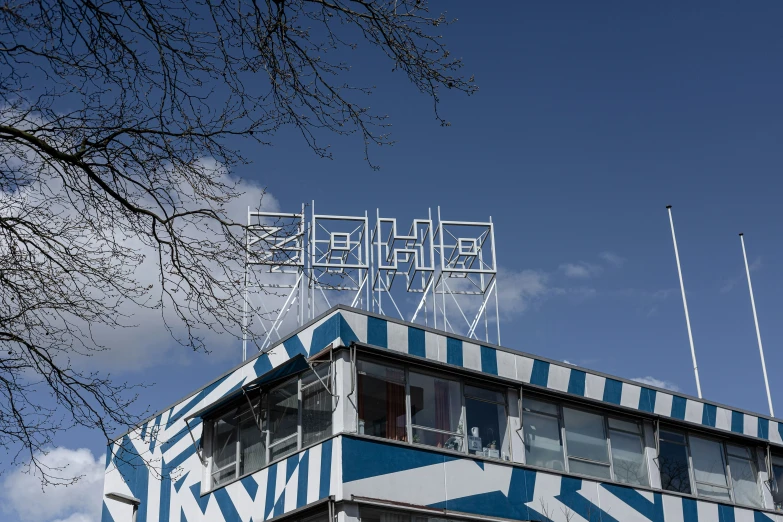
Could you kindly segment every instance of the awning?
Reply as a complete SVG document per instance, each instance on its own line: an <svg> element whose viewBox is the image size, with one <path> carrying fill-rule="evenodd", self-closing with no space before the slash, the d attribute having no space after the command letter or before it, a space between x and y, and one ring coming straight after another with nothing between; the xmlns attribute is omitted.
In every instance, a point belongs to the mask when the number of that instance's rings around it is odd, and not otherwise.
<svg viewBox="0 0 783 522"><path fill-rule="evenodd" d="M190 415L185 420L187 422L193 419L202 418L219 409L245 393L287 378L310 368L310 367L304 355L298 354L282 364L274 368L266 373L239 387L235 390L221 398L217 401Z"/></svg>

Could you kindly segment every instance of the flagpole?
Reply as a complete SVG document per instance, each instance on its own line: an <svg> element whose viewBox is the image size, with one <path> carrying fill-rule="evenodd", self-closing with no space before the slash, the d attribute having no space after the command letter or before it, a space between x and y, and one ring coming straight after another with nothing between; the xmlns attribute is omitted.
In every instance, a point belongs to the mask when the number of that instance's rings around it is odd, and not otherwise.
<svg viewBox="0 0 783 522"><path fill-rule="evenodd" d="M681 290L687 328L692 358L698 396L701 400L702 395L699 376L694 344L692 334L687 303L679 257L678 249L674 227L672 213L672 205L667 206L671 228L673 243Z"/></svg>
<svg viewBox="0 0 783 522"><path fill-rule="evenodd" d="M765 360L757 315L753 291L746 251L743 232L739 234L741 241L742 249L748 284L754 320L757 339L761 360L764 379L770 415L774 417L774 413L772 403L765 362Z"/></svg>

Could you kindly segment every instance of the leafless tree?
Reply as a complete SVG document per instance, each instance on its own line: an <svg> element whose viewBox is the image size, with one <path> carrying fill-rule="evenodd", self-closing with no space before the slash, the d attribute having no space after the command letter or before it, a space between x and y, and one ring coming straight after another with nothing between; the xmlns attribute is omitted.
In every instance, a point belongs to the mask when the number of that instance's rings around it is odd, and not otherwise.
<svg viewBox="0 0 783 522"><path fill-rule="evenodd" d="M223 173L246 161L240 150L246 145L270 144L281 127L294 127L317 155L329 157L325 135L359 134L367 159L370 145L390 143L385 117L368 110L361 102L372 89L348 83L349 58L357 45L373 49L434 102L436 120L446 125L437 110L441 88L473 94L476 85L460 74L461 61L450 56L438 32L450 22L443 14L430 14L426 0L100 0L6 0L0 3L0 370L0 442L10 463L32 462L47 482L69 482L38 462L37 456L54 442L58 431L77 425L110 433L137 423L134 387L102 374L79 370L78 358L103 348L92 335L96 325L120 328L133 322L123 314L129 305L172 310L184 334L176 338L191 349L204 349L205 330L236 332L244 246L244 224L234 222L225 209L241 190ZM142 284L136 275L146 251L154 251L157 285Z"/></svg>

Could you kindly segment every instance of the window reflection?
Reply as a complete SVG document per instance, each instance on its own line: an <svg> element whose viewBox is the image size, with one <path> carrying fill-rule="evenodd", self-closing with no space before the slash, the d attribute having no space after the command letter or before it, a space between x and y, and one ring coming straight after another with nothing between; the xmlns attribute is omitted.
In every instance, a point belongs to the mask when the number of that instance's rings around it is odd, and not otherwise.
<svg viewBox="0 0 783 522"><path fill-rule="evenodd" d="M659 448L658 463L661 477L662 489L672 491L689 494L691 493L690 480L690 468L688 458L688 451L686 443L686 439L684 435L676 432L660 430L659 440Z"/></svg>
<svg viewBox="0 0 783 522"><path fill-rule="evenodd" d="M429 375L410 372L409 378L411 413L411 421L414 429L413 442L440 447L455 447L462 448L463 440L461 387L459 382Z"/></svg>
<svg viewBox="0 0 783 522"><path fill-rule="evenodd" d="M367 361L359 360L357 364L358 382L358 399L359 433L395 440L406 441L405 373L403 369Z"/></svg>
<svg viewBox="0 0 783 522"><path fill-rule="evenodd" d="M504 394L497 391L466 385L465 394L466 424L468 428L468 450L470 454L494 458L508 458L508 449L504 445L507 428L507 417Z"/></svg>

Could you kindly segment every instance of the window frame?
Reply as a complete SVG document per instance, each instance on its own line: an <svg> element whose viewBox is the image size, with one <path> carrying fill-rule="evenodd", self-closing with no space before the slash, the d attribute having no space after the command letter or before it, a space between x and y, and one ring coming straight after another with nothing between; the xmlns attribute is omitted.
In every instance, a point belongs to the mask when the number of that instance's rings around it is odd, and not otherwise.
<svg viewBox="0 0 783 522"><path fill-rule="evenodd" d="M611 482L632 487L640 487L651 488L650 467L647 463L646 447L647 439L644 428L643 418L639 416L619 414L611 410L599 407L592 407L555 397L551 398L535 393L520 393L520 422L524 434L525 420L524 398L528 398L555 406L557 415L549 413L534 411L536 415L544 415L550 418L557 418L561 445L562 447L564 471L552 470L538 466L532 467L584 477L588 477L592 480L607 480L599 477L571 471L569 459L574 459L586 463L606 466L606 463L579 457L569 456L564 414L564 408L580 411L600 416L602 419L610 472ZM617 480L614 465L614 458L612 452L610 429L624 433L633 434L626 430L610 428L609 423L610 418L627 422L634 422L639 428L638 436L642 445L641 452L645 465L645 472L647 479L647 485L638 485L630 484Z"/></svg>
<svg viewBox="0 0 783 522"><path fill-rule="evenodd" d="M702 484L713 487L724 488L724 486L696 480L695 470L691 447L691 438L695 437L713 442L717 442L720 446L727 486L731 504L756 509L775 509L766 507L763 490L760 481L760 470L757 462L758 456L756 447L741 441L700 430L695 430L673 426L666 424L657 428L655 433L657 446L660 446L660 431L667 431L683 435L686 441L684 445L687 451L689 467L689 478L691 486L690 496L711 501L722 502L716 498L700 494L698 485ZM737 502L734 487L734 480L731 473L731 467L729 459L728 444L746 448L750 453L750 457L746 459L750 464L755 477L759 505L746 504ZM673 491L669 492L684 495L689 494ZM659 459L659 453L655 460ZM669 491L662 488L661 491ZM735 456L735 458L744 458Z"/></svg>
<svg viewBox="0 0 783 522"><path fill-rule="evenodd" d="M207 418L203 419L202 446L208 449L208 458L203 467L205 474L202 484L207 486L203 493L214 491L270 466L289 457L293 454L320 443L333 436L335 399L333 390L335 386L334 361L314 361L313 366L281 380L275 382L270 386L251 391L260 395L256 404L252 398L249 405L247 395L243 394L218 409ZM236 442L235 473L233 478L223 483L216 485L213 479L214 472L221 471L214 469L215 431L218 421L231 412L247 412L253 417L255 426L261 433L264 444L265 465L239 474L242 449L239 436L240 422L236 428L237 438ZM271 436L269 427L270 397L272 392L289 384L296 379L297 385L297 432L275 442L274 447L296 438L296 447L293 451L270 460L271 452L270 442ZM302 390L315 386L324 386L324 381L328 387L327 392L331 399L332 406L331 433L303 447L302 441L302 429L303 415ZM302 382L307 372L314 372L327 364L329 368L326 376L322 376L323 382L318 378L303 387ZM227 469L228 465L220 469Z"/></svg>
<svg viewBox="0 0 783 522"><path fill-rule="evenodd" d="M358 382L358 362L362 360L372 363L403 370L405 383L405 426L406 441L399 441L367 434L360 435L409 445L430 448L463 454L472 458L484 458L496 461L504 461L502 447L507 446L507 461L512 463L513 457L511 447L511 425L508 390L509 386L505 386L469 377L453 371L433 369L425 365L412 364L405 361L391 360L381 355L367 352L357 356L357 362L354 366L354 382ZM410 374L412 373L459 383L460 387L460 418L458 426L462 429L462 433L438 429L413 423L410 387L411 383ZM465 390L466 386L481 388L498 392L503 395L503 405L506 422L506 426L501 438L499 433L498 441L499 451L501 456L497 458L470 454L468 450L466 422ZM425 431L459 437L462 441L461 450L433 446L419 442L413 442L413 428ZM358 434L359 418L358 406L355 410L356 420L356 434ZM472 396L470 398L492 404L502 404ZM358 384L355 392L358 394Z"/></svg>

